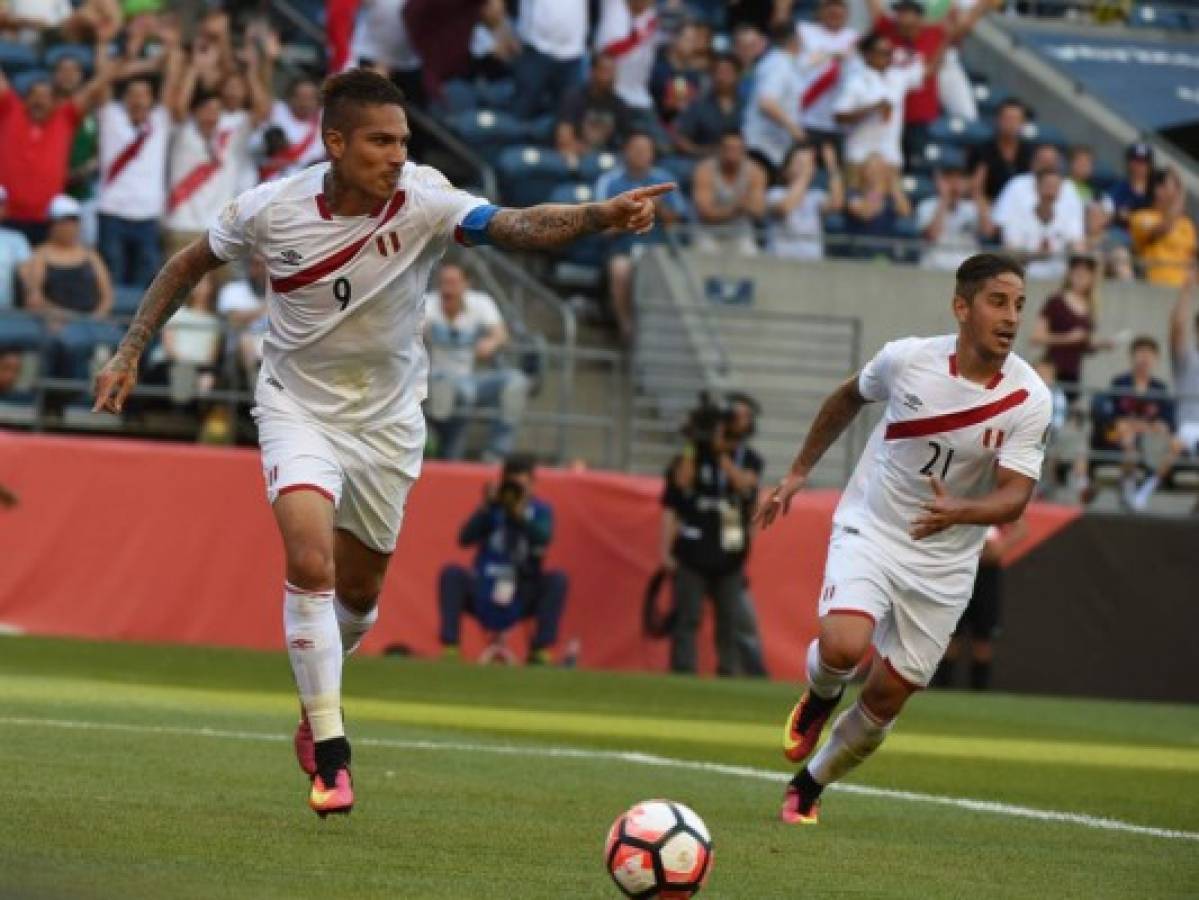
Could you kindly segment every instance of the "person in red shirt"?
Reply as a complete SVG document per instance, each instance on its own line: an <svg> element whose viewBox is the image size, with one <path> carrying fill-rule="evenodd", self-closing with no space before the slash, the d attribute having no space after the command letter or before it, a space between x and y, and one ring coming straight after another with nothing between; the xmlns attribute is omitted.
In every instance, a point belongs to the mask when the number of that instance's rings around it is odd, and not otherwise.
<svg viewBox="0 0 1199 900"><path fill-rule="evenodd" d="M899 65L907 64L913 56L919 56L926 64L935 58L944 44L956 44L966 37L982 17L996 5L995 0L978 0L968 13L960 18L953 14L942 23L931 24L925 21L923 4L917 0L895 0L890 4L892 15L887 15L883 0L869 0L875 30L890 39L895 48L895 62ZM905 157L909 159L923 151L930 126L941 114L936 68L929 67L922 87L908 93L905 104L903 145Z"/></svg>
<svg viewBox="0 0 1199 900"><path fill-rule="evenodd" d="M65 192L69 169L69 153L76 127L96 103L106 79L101 72L72 96L57 101L49 78L33 82L23 99L11 86L4 74L0 71L0 185L6 189L8 196L9 226L23 232L34 246L45 241L49 227L48 210L52 198Z"/></svg>

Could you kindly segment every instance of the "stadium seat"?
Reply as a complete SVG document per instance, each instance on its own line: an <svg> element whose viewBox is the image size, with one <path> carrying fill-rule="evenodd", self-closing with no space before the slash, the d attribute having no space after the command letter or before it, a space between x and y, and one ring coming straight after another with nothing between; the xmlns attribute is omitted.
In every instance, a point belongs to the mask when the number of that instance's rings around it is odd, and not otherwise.
<svg viewBox="0 0 1199 900"><path fill-rule="evenodd" d="M46 332L40 319L32 315L15 311L0 313L0 350L32 350L41 348L46 337Z"/></svg>
<svg viewBox="0 0 1199 900"><path fill-rule="evenodd" d="M558 118L551 113L534 119L522 120L525 127L526 139L530 143L548 147L552 146L554 141L554 133Z"/></svg>
<svg viewBox="0 0 1199 900"><path fill-rule="evenodd" d="M61 373L62 376L88 382L92 376L91 365L97 349L105 348L110 352L116 348L124 334L124 328L116 322L85 319L78 319L67 323L57 336L57 341L62 347L68 360L69 371Z"/></svg>
<svg viewBox="0 0 1199 900"><path fill-rule="evenodd" d="M14 74L38 67L39 63L38 54L31 48L23 44L9 41L0 41L0 69L11 78Z"/></svg>
<svg viewBox="0 0 1199 900"><path fill-rule="evenodd" d="M143 289L135 286L123 285L114 285L114 294L113 315L117 317L130 317L136 312L143 294Z"/></svg>
<svg viewBox="0 0 1199 900"><path fill-rule="evenodd" d="M514 81L505 79L494 81L481 81L476 83L475 90L478 100L478 105L498 109L510 107L514 102L516 91Z"/></svg>
<svg viewBox="0 0 1199 900"><path fill-rule="evenodd" d="M920 173L905 173L902 179L902 186L904 191L909 197L914 205L931 196L936 196L936 189L934 181L929 175Z"/></svg>
<svg viewBox="0 0 1199 900"><path fill-rule="evenodd" d="M1043 122L1030 121L1025 124L1022 134L1026 140L1036 143L1049 143L1064 148L1068 142L1063 133L1056 127Z"/></svg>
<svg viewBox="0 0 1199 900"><path fill-rule="evenodd" d="M1163 30L1186 30L1189 25L1186 15L1181 11L1167 8L1153 4L1138 4L1129 17L1128 23L1131 28L1143 28Z"/></svg>
<svg viewBox="0 0 1199 900"><path fill-rule="evenodd" d="M932 170L945 166L962 167L966 166L966 153L961 147L950 144L939 143L930 141L924 148L919 168L926 168Z"/></svg>
<svg viewBox="0 0 1199 900"><path fill-rule="evenodd" d="M44 65L51 70L61 59L72 58L77 59L87 72L92 72L94 65L94 50L86 45L76 44L61 44L49 48L45 53L43 59Z"/></svg>
<svg viewBox="0 0 1199 900"><path fill-rule="evenodd" d="M579 176L581 180L593 186L601 175L619 164L620 160L615 153L603 151L586 155L580 159L579 170Z"/></svg>
<svg viewBox="0 0 1199 900"><path fill-rule="evenodd" d="M37 68L21 71L10 77L10 81L14 90L21 95L26 94L32 85L39 81L49 81L51 76L49 72L44 69Z"/></svg>
<svg viewBox="0 0 1199 900"><path fill-rule="evenodd" d="M981 120L969 121L956 117L942 117L932 124L929 133L930 140L940 143L966 147L974 146L990 140L994 134L994 130L990 124Z"/></svg>
<svg viewBox="0 0 1199 900"><path fill-rule="evenodd" d="M974 94L980 117L988 120L992 118L999 105L1010 96L1007 92L984 83L973 85Z"/></svg>
<svg viewBox="0 0 1199 900"><path fill-rule="evenodd" d="M464 141L490 162L494 163L506 147L526 142L527 130L526 124L503 112L487 109L479 109L447 117L448 124Z"/></svg>
<svg viewBox="0 0 1199 900"><path fill-rule="evenodd" d="M469 112L477 109L480 100L473 84L464 80L452 80L442 85L442 93L436 105L444 115L449 116Z"/></svg>
<svg viewBox="0 0 1199 900"><path fill-rule="evenodd" d="M506 148L500 155L497 166L501 191L505 203L516 206L528 206L547 201L555 188L573 175L572 170L565 157L553 150L527 145Z"/></svg>
<svg viewBox="0 0 1199 900"><path fill-rule="evenodd" d="M564 261L590 269L600 269L604 260L604 239L597 234L576 241L565 248L560 256ZM595 198L593 186L585 183L565 183L558 186L550 193L549 202L570 204L590 202Z"/></svg>

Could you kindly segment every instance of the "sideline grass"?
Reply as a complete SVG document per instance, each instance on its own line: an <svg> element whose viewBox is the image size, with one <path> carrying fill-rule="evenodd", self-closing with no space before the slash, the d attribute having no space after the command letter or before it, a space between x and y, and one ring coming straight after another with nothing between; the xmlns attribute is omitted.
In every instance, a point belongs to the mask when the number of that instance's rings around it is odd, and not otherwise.
<svg viewBox="0 0 1199 900"><path fill-rule="evenodd" d="M275 654L7 638L0 645L0 762L19 791L20 802L0 822L0 897L470 897L601 898L617 896L602 874L598 850L610 818L636 799L664 794L694 805L712 828L718 846L715 873L705 896L735 898L826 896L960 897L1182 897L1199 895L1199 844L852 794L830 794L818 829L787 830L773 821L780 788L766 781L605 760L359 745L354 763L360 806L348 821L318 822L303 806L304 785L286 742L296 710L285 659ZM886 746L854 779L858 783L1112 817L1144 825L1199 831L1199 708L932 693L918 698ZM360 659L346 669L351 735L386 740L623 749L786 771L778 752L779 723L793 697L788 686ZM236 740L168 733L68 729L35 723L11 724L18 717L193 729L207 727L278 736L277 740Z"/></svg>

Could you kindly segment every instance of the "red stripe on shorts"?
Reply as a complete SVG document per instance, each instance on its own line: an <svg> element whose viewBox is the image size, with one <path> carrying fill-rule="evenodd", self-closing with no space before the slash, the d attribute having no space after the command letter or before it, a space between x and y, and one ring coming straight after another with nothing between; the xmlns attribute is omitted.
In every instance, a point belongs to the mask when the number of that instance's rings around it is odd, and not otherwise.
<svg viewBox="0 0 1199 900"><path fill-rule="evenodd" d="M307 483L300 483L285 486L277 491L277 497L286 494L298 491L307 490L313 491L323 496L331 502L336 502L334 495L326 489L318 485Z"/></svg>

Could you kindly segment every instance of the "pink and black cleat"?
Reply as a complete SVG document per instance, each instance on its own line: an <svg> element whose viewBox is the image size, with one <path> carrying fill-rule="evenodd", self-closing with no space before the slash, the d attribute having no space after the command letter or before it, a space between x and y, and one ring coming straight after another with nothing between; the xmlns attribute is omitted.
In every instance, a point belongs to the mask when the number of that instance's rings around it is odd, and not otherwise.
<svg viewBox="0 0 1199 900"><path fill-rule="evenodd" d="M331 814L349 814L354 804L351 775L347 766L337 770L330 787L318 772L314 777L309 799L309 805L322 819Z"/></svg>
<svg viewBox="0 0 1199 900"><path fill-rule="evenodd" d="M806 800L799 790L793 786L789 786L786 791L783 805L780 811L780 818L784 823L794 825L814 825L818 824L820 805L820 800L816 798Z"/></svg>

